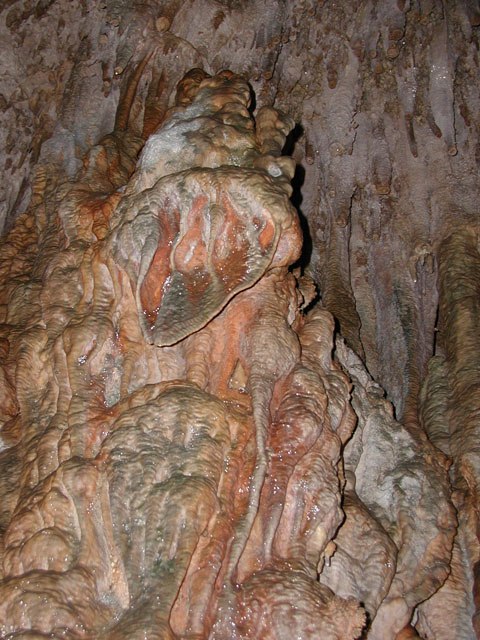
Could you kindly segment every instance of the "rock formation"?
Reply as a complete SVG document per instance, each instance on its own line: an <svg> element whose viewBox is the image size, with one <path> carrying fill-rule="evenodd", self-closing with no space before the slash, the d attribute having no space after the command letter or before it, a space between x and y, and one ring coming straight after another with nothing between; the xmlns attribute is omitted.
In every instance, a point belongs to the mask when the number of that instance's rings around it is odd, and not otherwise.
<svg viewBox="0 0 480 640"><path fill-rule="evenodd" d="M479 346L477 337L480 265L475 205L479 188L476 170L478 52L479 11L469 3L355 3L196 0L192 2L44 2L13 0L0 7L5 58L0 103L5 122L3 236L0 248L0 638L207 639L480 638L478 392Z"/></svg>

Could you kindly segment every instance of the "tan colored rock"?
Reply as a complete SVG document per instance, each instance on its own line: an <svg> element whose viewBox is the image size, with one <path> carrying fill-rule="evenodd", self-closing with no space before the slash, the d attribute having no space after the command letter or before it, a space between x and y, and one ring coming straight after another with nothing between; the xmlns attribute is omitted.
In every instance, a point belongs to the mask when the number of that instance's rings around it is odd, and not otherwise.
<svg viewBox="0 0 480 640"><path fill-rule="evenodd" d="M0 151L3 179L0 188L0 227L9 233L0 242L0 576L0 635L17 637L190 638L289 634L376 637L475 638L479 633L477 485L478 253L478 15L469 3L443 3L442 7L397 3L225 2L198 0L188 3L104 2L35 3L17 0L0 7ZM338 596L364 603L371 625L361 633L362 611ZM334 339L334 325L364 362ZM306 241L300 256L300 225ZM300 210L300 224L289 197Z"/></svg>
<svg viewBox="0 0 480 640"><path fill-rule="evenodd" d="M355 491L363 504L395 544L397 551L396 561L390 549L389 563L396 562L394 575L387 594L380 604L368 635L369 638L393 639L409 622L416 606L434 594L445 582L450 572L451 552L457 524L455 510L451 500L449 480L447 473L450 465L446 457L428 441L423 431L418 428L404 426L394 420L391 406L383 397L382 391L372 381L361 362L345 344L337 340L337 352L340 361L351 376L354 387L352 403L359 419L357 430L345 449L345 464L347 471L355 475ZM363 569L357 568L353 561L348 566L354 577L340 580L342 592L356 596ZM378 584L383 588L381 556L374 560L372 569L378 576ZM379 548L372 535L363 553Z"/></svg>
<svg viewBox="0 0 480 640"><path fill-rule="evenodd" d="M337 473L341 443L349 438L355 422L348 402L349 382L331 358L333 325L329 315L317 310L304 321L299 313L300 296L287 266L299 256L300 235L295 212L287 198L288 165L277 175L253 161L263 157L244 112L232 108L232 99L244 100L248 93L246 82L228 73L202 81L190 107L177 106L147 146L125 191L117 186L132 170L139 139L120 127L90 152L76 182L39 195L37 207L46 208L32 280L20 283L8 300L6 316L12 326L25 329L7 334L13 349L24 354L17 365L16 394L22 419L19 501L6 509L2 628L7 633L75 633L79 625L99 637L172 636L209 633L222 634L222 602L236 597L237 585L251 578L269 599L269 564L276 559L286 563L281 575L292 595L303 590L326 609L310 621L307 607L298 621L298 633L313 633L314 627L329 629L331 637L355 637L365 617L357 602L346 604L315 582L316 568L341 521L341 490ZM229 157L244 158L242 166L210 167L214 141L197 141L190 157L191 139L179 130L177 159L156 144L191 109L199 118L222 115ZM37 606L41 585L51 594L43 613ZM150 170L155 143L159 152L154 183ZM54 616L53 609L68 601L66 616ZM237 607L248 606L247 587ZM162 152L173 174L161 169ZM289 453L294 435L297 441L296 454ZM132 88L138 85L138 73L132 75ZM133 96L127 91L123 100L130 104ZM190 118L187 131L198 130ZM119 159L118 172L108 163ZM97 598L102 605L95 616Z"/></svg>

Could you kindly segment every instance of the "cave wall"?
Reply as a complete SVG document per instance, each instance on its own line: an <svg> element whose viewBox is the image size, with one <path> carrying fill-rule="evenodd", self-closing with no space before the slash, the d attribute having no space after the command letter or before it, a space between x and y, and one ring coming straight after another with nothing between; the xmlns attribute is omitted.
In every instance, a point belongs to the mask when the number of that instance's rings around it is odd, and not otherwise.
<svg viewBox="0 0 480 640"><path fill-rule="evenodd" d="M29 312L20 300L45 299L37 322L78 323L78 318L38 320L65 283L49 277L51 272L82 267L83 281L95 263L81 243L62 266L53 264L71 228L86 226L80 240L91 243L89 232L106 245L112 226L102 198L114 212L135 169L139 153L174 104L178 82L190 68L200 68L212 76L227 68L249 80L253 114L268 105L289 116L295 124L283 148L296 162L291 200L299 212L304 239L299 271L314 281L319 296L315 308L330 312L346 344L338 342L335 356L353 385L351 402L359 424L342 457L346 481L339 480L338 497L347 519L335 538L342 516L333 517L320 549L335 539L338 547L329 566L321 567L319 582L339 596L356 598L377 621L368 637L383 637L392 619L391 638L412 620L425 637L450 637L437 612L448 609L458 637L475 637L478 479L476 401L478 298L478 30L480 15L476 2L214 2L43 2L6 0L1 7L0 99L3 173L1 215L5 238L2 248L3 362L3 458L9 470L2 528L9 524L25 469L30 380L22 397L18 360ZM367 595L358 584L360 549L350 548L360 529L370 532L366 538L382 540L385 570L378 580L378 559L372 562L372 587ZM109 350L107 404L114 405L135 388L117 384L120 345ZM160 148L149 142L143 152L144 166L155 165ZM65 308L83 297L70 283ZM166 378L158 372L142 379L146 385ZM395 432L395 446L390 458L384 446ZM152 188L156 171L135 189ZM454 504L460 528L453 544ZM94 314L88 321L95 333L101 320ZM37 448L39 434L33 429L31 449ZM46 367L51 354L36 365L38 371ZM371 490L387 477L378 496ZM275 572L264 583L282 581ZM266 588L253 582L245 591ZM241 165L228 155L225 165ZM326 456L337 461L333 446ZM348 403L348 389L339 394ZM419 512L423 525L413 524ZM92 222L92 206L99 212Z"/></svg>
<svg viewBox="0 0 480 640"><path fill-rule="evenodd" d="M88 147L114 128L115 107L130 71L143 56L153 54L154 61L139 87L138 109L152 73L159 82L159 110L167 106L180 76L194 66L211 73L226 68L246 75L255 93L258 105L269 104L289 114L298 123L290 144L299 167L296 178L296 201L309 232L304 259L327 308L335 315L348 341L365 359L370 372L382 384L401 418L408 403L413 405L433 347L436 318L437 251L439 242L458 224L475 224L478 181L476 168L478 113L478 9L473 2L338 3L280 2L211 2L163 3L6 2L2 12L2 131L5 160L1 216L6 229L17 214L27 208L31 192L31 173L41 151L42 162L51 162L73 177Z"/></svg>

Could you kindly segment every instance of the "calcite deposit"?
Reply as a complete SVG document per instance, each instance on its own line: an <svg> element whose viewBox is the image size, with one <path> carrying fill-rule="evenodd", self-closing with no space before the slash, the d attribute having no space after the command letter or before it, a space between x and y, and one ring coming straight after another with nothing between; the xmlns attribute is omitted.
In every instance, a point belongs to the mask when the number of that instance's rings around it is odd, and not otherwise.
<svg viewBox="0 0 480 640"><path fill-rule="evenodd" d="M356 423L348 399L348 380L331 359L333 323L325 312L300 313L302 296L288 267L300 256L301 236L297 213L290 202L293 161L279 154L293 122L270 108L259 110L257 125L249 113L250 93L245 79L227 72L201 80L186 99L184 91L158 131L151 135L127 184L114 190L121 178L112 165L118 157L123 168L139 149L120 128L91 150L78 177L49 191L47 175L38 176L33 225L21 220L6 242L9 265L17 231L28 225L38 247L27 281L15 282L8 272L4 318L9 348L18 355L14 385L5 366L5 393L11 391L7 408L19 424L14 439L20 450L18 491L5 516L0 614L3 635L49 634L53 637L158 638L191 636L250 637L273 618L307 638L325 628L325 638L355 637L364 625L364 610L354 598L341 599L316 580L327 545L342 522L340 450ZM295 593L304 593L304 611L298 615ZM257 598L263 598L265 611L256 610ZM110 181L111 190L98 191Z"/></svg>
<svg viewBox="0 0 480 640"><path fill-rule="evenodd" d="M467 2L215 0L122 2L8 0L0 5L0 137L4 179L0 187L0 416L0 637L6 640L36 638L235 640L264 639L472 640L480 636L478 395L480 252L478 218L478 8Z"/></svg>

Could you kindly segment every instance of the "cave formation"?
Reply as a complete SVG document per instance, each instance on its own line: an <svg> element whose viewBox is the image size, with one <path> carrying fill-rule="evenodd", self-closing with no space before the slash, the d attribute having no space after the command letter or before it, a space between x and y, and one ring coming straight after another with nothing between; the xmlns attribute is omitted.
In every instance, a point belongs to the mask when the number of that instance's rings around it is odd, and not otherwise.
<svg viewBox="0 0 480 640"><path fill-rule="evenodd" d="M0 638L196 639L471 639L480 637L479 543L480 395L478 168L480 10L476 1L154 0L3 0L0 4L0 106L1 126L0 243Z"/></svg>

